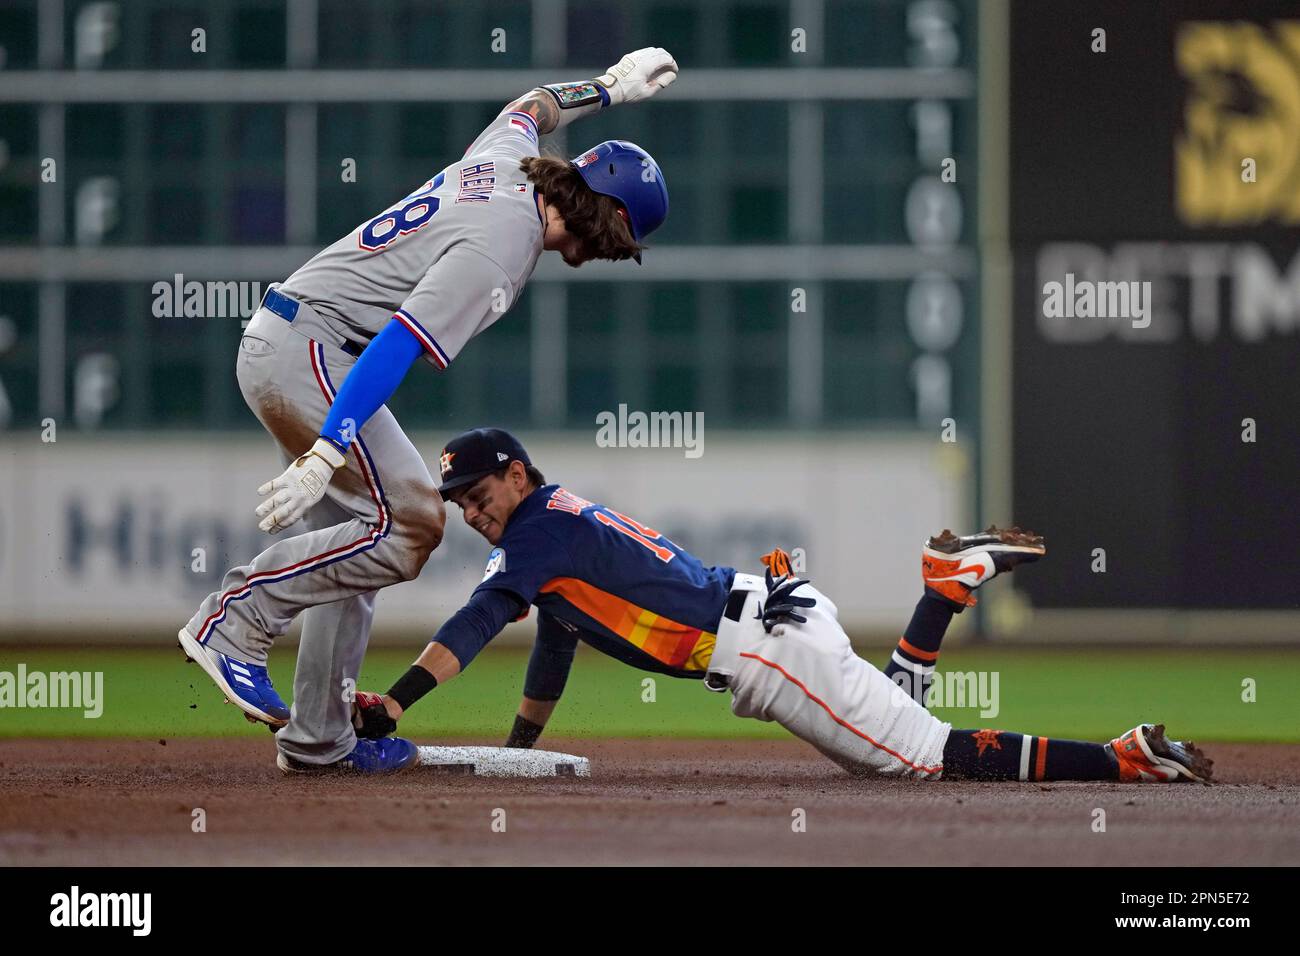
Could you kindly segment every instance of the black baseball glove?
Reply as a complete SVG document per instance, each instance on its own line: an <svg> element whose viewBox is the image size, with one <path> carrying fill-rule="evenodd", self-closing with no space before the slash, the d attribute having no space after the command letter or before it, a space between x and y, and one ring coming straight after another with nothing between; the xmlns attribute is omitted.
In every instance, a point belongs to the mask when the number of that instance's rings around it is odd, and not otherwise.
<svg viewBox="0 0 1300 956"><path fill-rule="evenodd" d="M380 695L361 691L355 693L353 705L353 725L359 738L376 739L387 737L397 730L397 722L389 716Z"/></svg>
<svg viewBox="0 0 1300 956"><path fill-rule="evenodd" d="M759 607L757 616L762 620L765 631L770 633L776 624L791 620L805 624L808 619L797 611L813 607L816 603L814 598L794 595L794 591L799 587L810 582L794 577L787 573L775 578L769 568L764 575L768 592L767 600Z"/></svg>

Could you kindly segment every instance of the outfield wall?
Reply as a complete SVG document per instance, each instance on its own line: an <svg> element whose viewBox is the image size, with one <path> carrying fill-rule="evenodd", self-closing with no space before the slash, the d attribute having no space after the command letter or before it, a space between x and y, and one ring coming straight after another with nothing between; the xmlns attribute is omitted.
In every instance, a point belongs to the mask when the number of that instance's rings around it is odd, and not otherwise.
<svg viewBox="0 0 1300 956"><path fill-rule="evenodd" d="M1300 608L1295 589L1300 513L1292 503L1300 467L1300 203L1300 122L1279 122L1268 104L1295 103L1300 64L1300 7L1280 1L1125 4L1124 27L1113 29L1105 55L1078 39L1110 25L1094 4L1056 4L1019 0L1011 8L1007 171L1012 267L1005 301L984 303L982 333L996 359L983 368L984 507L1046 532L1053 557L1017 580L1016 596L1036 609L1026 641L1045 631L1084 640L1300 642ZM1141 292L1144 306L1087 302L1088 294L1119 283ZM1001 636L1010 636L1002 613L1008 591L991 589L985 608ZM1056 308L1055 290L1077 289L1067 308Z"/></svg>
<svg viewBox="0 0 1300 956"><path fill-rule="evenodd" d="M701 456L689 459L682 448L597 448L591 435L521 435L544 473L583 496L609 503L713 562L757 570L759 555L774 545L803 550L807 576L836 601L845 624L856 637L895 636L905 623L919 592L919 543L942 527L965 528L970 524L970 467L961 447L912 436L834 434L812 437L708 432ZM140 435L89 438L72 434L47 444L35 435L9 437L0 449L0 639L168 641L206 593L217 588L228 564L247 560L271 540L255 528L256 488L282 467L268 439L255 435L194 440ZM446 538L419 580L385 590L377 603L376 641L423 636L456 609L480 578L489 547L466 527L452 506ZM433 471L442 436L414 435ZM510 637L527 640L527 630L517 627Z"/></svg>

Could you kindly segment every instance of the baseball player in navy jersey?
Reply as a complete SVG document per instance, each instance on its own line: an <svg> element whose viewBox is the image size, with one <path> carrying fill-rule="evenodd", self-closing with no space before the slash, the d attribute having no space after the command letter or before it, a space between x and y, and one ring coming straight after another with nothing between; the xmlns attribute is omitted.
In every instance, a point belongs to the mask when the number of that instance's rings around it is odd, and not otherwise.
<svg viewBox="0 0 1300 956"><path fill-rule="evenodd" d="M483 579L462 609L447 621L415 663L385 695L357 694L355 719L363 736L391 734L402 714L426 693L458 674L506 624L537 608L537 630L520 708L506 746L532 746L563 692L578 641L643 670L700 680L709 690L730 692L733 714L779 723L849 771L930 779L1207 781L1213 765L1193 744L1168 740L1161 725L1144 724L1105 744L986 729L959 730L933 716L921 702L951 616L976 603L974 592L996 576L1045 555L1042 537L1013 528L959 537L947 531L926 541L922 557L924 593L885 673L855 654L829 598L790 573L788 557L779 550L764 556L764 577L704 563L637 519L546 481L517 441L499 429L477 429L452 440L441 455L441 495L461 508L466 522L492 545ZM302 769L281 760L285 772Z"/></svg>
<svg viewBox="0 0 1300 956"><path fill-rule="evenodd" d="M275 535L301 521L305 532L278 540L246 565L231 569L178 635L179 644L248 718L276 727L279 752L303 765L373 771L399 769L417 758L408 741L356 741L347 691L365 652L377 589L416 577L443 535L444 507L422 458L384 404L418 357L441 370L517 300L544 249L558 252L571 267L594 258L640 260L643 241L667 218L668 195L661 171L647 152L623 140L599 143L571 162L539 155L538 136L615 105L648 99L674 81L678 67L666 50L649 48L633 51L595 80L542 86L506 106L457 161L326 249L280 284L272 285L241 340L236 371L244 399L278 444L287 469L258 490L266 499L256 510L261 529ZM300 613L304 618L291 713L271 684L265 665L271 644Z"/></svg>

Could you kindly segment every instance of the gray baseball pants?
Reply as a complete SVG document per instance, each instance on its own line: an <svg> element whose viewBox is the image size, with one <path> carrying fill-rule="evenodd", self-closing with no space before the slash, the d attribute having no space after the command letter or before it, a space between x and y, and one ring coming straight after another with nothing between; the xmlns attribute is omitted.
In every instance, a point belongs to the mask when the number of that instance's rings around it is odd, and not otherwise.
<svg viewBox="0 0 1300 956"><path fill-rule="evenodd" d="M230 569L218 590L204 600L186 628L200 642L242 661L264 664L274 638L284 633L299 613L303 619L290 722L277 733L277 744L284 753L306 763L329 763L348 755L356 744L351 721L351 697L369 637L376 590L416 577L441 539L444 513L436 487L421 457L385 406L360 429L343 466L335 475L324 498L303 518L304 532L277 539L247 565ZM356 359L340 347L344 340L304 303L292 324L264 308L254 314L240 344L236 373L245 401L278 444L286 463L314 444L335 394Z"/></svg>

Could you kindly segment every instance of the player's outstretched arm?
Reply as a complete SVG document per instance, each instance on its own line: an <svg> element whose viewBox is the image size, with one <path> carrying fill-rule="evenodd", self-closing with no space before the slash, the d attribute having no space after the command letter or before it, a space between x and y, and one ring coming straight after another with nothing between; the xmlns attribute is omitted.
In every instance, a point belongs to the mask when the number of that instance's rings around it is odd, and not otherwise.
<svg viewBox="0 0 1300 956"><path fill-rule="evenodd" d="M535 743L553 712L564 690L572 665L578 641L577 633L545 611L539 611L537 634L525 677L523 697L505 747L530 748Z"/></svg>
<svg viewBox="0 0 1300 956"><path fill-rule="evenodd" d="M533 699L525 695L522 699L511 730L504 744L506 748L528 749L533 747L540 736L556 705L558 700L541 701Z"/></svg>
<svg viewBox="0 0 1300 956"><path fill-rule="evenodd" d="M362 702L354 709L358 736L373 737L385 736L395 730L397 720L416 702L438 686L458 675L474 658L510 621L515 620L526 607L517 596L505 591L485 589L475 591L465 606L443 624L433 639L407 671L382 697L358 692L357 699Z"/></svg>
<svg viewBox="0 0 1300 956"><path fill-rule="evenodd" d="M460 660L441 643L434 639L402 676L383 696L357 690L353 705L353 724L358 737L374 739L385 737L396 732L398 720L415 702L461 672Z"/></svg>
<svg viewBox="0 0 1300 956"><path fill-rule="evenodd" d="M663 48L643 48L626 55L600 76L589 80L551 84L537 88L506 106L504 112L514 111L528 113L536 122L540 133L547 134L580 118L594 114L610 106L649 99L676 79L678 67L672 56Z"/></svg>

